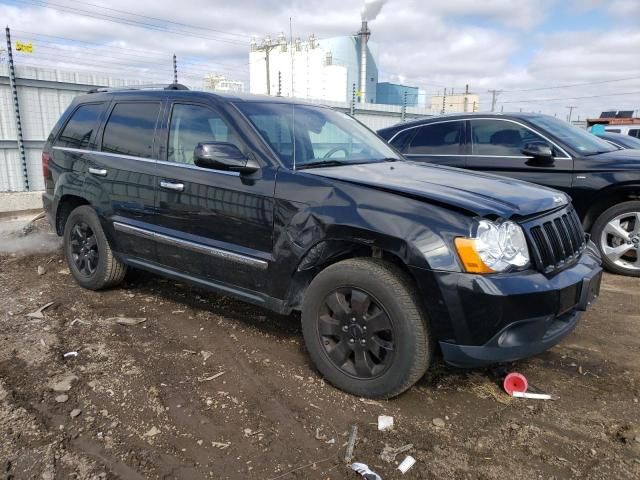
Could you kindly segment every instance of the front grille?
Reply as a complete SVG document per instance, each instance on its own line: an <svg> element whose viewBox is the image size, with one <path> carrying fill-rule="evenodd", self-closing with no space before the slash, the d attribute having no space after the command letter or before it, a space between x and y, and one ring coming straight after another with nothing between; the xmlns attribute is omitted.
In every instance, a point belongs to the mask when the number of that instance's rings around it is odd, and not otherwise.
<svg viewBox="0 0 640 480"><path fill-rule="evenodd" d="M571 263L578 258L586 247L585 235L580 221L575 211L571 206L559 212L533 221L524 225L525 229L528 233L532 256L537 268L541 271L548 273L562 268Z"/></svg>

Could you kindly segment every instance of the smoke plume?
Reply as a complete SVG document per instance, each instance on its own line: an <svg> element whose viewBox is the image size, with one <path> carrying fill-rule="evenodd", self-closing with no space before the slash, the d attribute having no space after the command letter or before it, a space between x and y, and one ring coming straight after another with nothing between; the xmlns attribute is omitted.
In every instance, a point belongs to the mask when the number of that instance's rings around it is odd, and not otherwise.
<svg viewBox="0 0 640 480"><path fill-rule="evenodd" d="M361 10L361 19L364 21L370 21L375 19L380 12L383 6L386 2L386 0L365 0L364 4Z"/></svg>

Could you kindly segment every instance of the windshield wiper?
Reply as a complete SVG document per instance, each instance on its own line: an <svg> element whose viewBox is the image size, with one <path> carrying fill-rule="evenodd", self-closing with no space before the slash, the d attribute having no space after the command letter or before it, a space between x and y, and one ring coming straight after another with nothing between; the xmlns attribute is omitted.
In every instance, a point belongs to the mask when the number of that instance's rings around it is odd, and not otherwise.
<svg viewBox="0 0 640 480"><path fill-rule="evenodd" d="M601 154L606 153L613 152L611 151L616 151L615 149L613 150L600 151L590 152L583 155L586 156L592 156Z"/></svg>
<svg viewBox="0 0 640 480"><path fill-rule="evenodd" d="M337 160L324 160L305 163L296 165L296 169L299 170L310 168L327 167L349 165L354 164L354 162L347 161L343 160Z"/></svg>

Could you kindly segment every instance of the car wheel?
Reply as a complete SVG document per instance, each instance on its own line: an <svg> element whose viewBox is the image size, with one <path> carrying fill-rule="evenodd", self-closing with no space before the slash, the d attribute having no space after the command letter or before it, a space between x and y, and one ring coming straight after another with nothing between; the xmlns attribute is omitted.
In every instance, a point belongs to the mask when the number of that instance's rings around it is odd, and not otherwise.
<svg viewBox="0 0 640 480"><path fill-rule="evenodd" d="M416 291L411 279L399 268L390 262L368 258L357 258L339 262L328 267L317 275L306 290L302 308L302 325L305 342L311 358L322 375L335 386L354 395L371 398L391 398L405 391L423 376L431 362L432 348L428 323L424 317Z"/></svg>
<svg viewBox="0 0 640 480"><path fill-rule="evenodd" d="M640 201L629 201L614 206L608 209L599 216L592 229L592 237L600 251L605 268L614 273L631 276L640 276Z"/></svg>
<svg viewBox="0 0 640 480"><path fill-rule="evenodd" d="M116 285L123 280L127 271L127 267L115 258L102 229L100 222L94 210L88 206L80 206L72 211L66 222L64 232L64 251L66 260L70 270L75 279L82 287L92 290L99 290Z"/></svg>

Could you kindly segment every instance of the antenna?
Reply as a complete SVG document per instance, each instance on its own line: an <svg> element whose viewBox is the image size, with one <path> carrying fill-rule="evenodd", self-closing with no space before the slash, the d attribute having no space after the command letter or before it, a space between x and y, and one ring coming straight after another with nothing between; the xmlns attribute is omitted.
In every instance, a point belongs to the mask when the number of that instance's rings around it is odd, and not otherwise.
<svg viewBox="0 0 640 480"><path fill-rule="evenodd" d="M294 56L293 52L294 48L293 42L292 25L292 17L289 18L290 48L291 70L291 88L290 97L294 97Z"/></svg>
<svg viewBox="0 0 640 480"><path fill-rule="evenodd" d="M295 103L292 103L291 107L292 109L292 142L293 164L293 169L295 173L296 167L296 143L295 120ZM294 67L293 46L292 23L292 17L289 18L291 49L291 97L294 97L293 86L294 88Z"/></svg>

